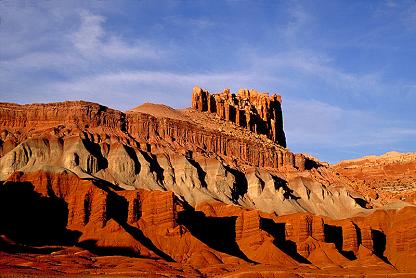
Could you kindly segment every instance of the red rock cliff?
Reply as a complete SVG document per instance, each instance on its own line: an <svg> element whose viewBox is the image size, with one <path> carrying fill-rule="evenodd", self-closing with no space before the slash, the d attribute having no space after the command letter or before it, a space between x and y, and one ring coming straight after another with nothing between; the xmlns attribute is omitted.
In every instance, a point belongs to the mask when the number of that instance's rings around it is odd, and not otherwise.
<svg viewBox="0 0 416 278"><path fill-rule="evenodd" d="M10 103L0 103L0 126L4 126L10 128L41 128L54 127L60 125L76 126L80 128L91 127L97 127L99 126L123 130L124 117L124 113L106 107L95 103L80 101L67 101L57 103L21 105Z"/></svg>
<svg viewBox="0 0 416 278"><path fill-rule="evenodd" d="M270 139L282 146L286 148L286 141L283 129L283 120L281 106L281 96L274 94L270 97L268 93L261 93L254 90L241 89L235 94L230 93L230 89L225 89L223 93L212 94L198 87L194 87L192 97L192 108L202 112L207 111L211 113L216 113L220 118L234 123L258 134L264 134Z"/></svg>
<svg viewBox="0 0 416 278"><path fill-rule="evenodd" d="M301 170L305 169L306 158L301 154L294 154L276 145L268 146L242 138L228 135L221 132L210 130L206 130L192 123L168 118L157 118L148 114L136 113L127 113L128 126L127 129L129 134L139 142L143 146L150 143L150 147L161 141L169 142L172 147L178 147L199 152L214 153L222 156L238 158L244 163L256 166L263 167L280 168L285 166L295 168Z"/></svg>
<svg viewBox="0 0 416 278"><path fill-rule="evenodd" d="M207 129L194 122L166 117L156 117L149 114L137 112L129 112L125 113L102 106L98 104L80 101L57 103L21 105L0 103L0 156L5 154L24 140L36 134L44 135L46 131L61 138L70 135L79 135L83 138L87 138L95 143L118 141L134 146L138 146L142 149L153 152L160 146L173 148L174 150L200 152L219 155L228 160L236 159L245 164L262 167L279 168L286 167L294 169L304 170L307 162L304 156L300 154L294 154L280 146L285 144L266 143L263 141L225 133L218 130ZM261 124L265 129L269 123L277 123L270 116L271 110L274 116L280 104L278 96L270 97L250 91L241 91L236 99L240 102L252 103L249 123L255 123L250 128L259 133ZM245 100L244 93L249 95L251 99ZM264 121L256 123L255 119ZM276 136L280 134L285 134L277 132ZM263 111L258 113L252 111Z"/></svg>

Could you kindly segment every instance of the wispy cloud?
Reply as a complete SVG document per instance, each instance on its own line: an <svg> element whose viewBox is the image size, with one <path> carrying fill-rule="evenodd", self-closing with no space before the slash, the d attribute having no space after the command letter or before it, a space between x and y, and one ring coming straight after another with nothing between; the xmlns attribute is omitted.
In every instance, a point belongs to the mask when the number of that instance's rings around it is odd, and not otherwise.
<svg viewBox="0 0 416 278"><path fill-rule="evenodd" d="M284 39L288 44L292 45L296 45L299 37L305 34L309 29L313 23L313 18L310 14L306 12L303 6L299 3L294 3L294 5L291 5L287 12L289 19L287 25L283 29L281 33Z"/></svg>
<svg viewBox="0 0 416 278"><path fill-rule="evenodd" d="M95 75L111 74L121 68L125 69L149 61L156 64L169 59L169 49L160 46L148 40L132 39L126 39L110 32L105 27L106 17L84 10L68 13L51 10L49 16L63 29L56 29L52 26L45 23L44 11L36 7L24 7L21 14L15 5L10 12L5 18L6 29L5 34L0 32L0 41L9 41L0 45L0 96L5 100L29 102L39 100L47 101L46 96L50 96L55 100L63 100L75 95L68 91L61 91L55 90L55 83L73 84L73 88L77 88L78 98L93 96L90 90L98 86L80 86L88 83L83 80L94 80ZM34 34L24 31L27 27L22 25L23 17L29 17L28 22L35 22L34 29L38 32ZM102 87L101 95L106 87ZM49 34L44 37L40 34ZM35 37L40 35L40 39Z"/></svg>
<svg viewBox="0 0 416 278"><path fill-rule="evenodd" d="M308 84L320 84L325 88L331 88L333 96L327 96L331 98L337 96L344 97L347 95L360 98L366 95L380 95L390 90L389 86L383 82L380 72L371 72L363 74L359 74L347 72L335 65L331 57L323 53L312 50L298 49L282 52L269 56L265 56L255 51L246 54L252 62L253 67L264 74L268 74L287 81L286 86L290 84L292 88L296 87L305 90L304 83L298 80L307 81Z"/></svg>
<svg viewBox="0 0 416 278"><path fill-rule="evenodd" d="M82 52L86 52L89 54L93 51L97 49L102 43L101 41L105 35L105 32L102 26L105 20L105 18L101 16L92 14L88 12L84 11L81 14L81 24L79 29L72 35L72 39L74 46Z"/></svg>
<svg viewBox="0 0 416 278"><path fill-rule="evenodd" d="M144 59L161 59L167 50L159 48L146 42L140 41L137 40L129 43L122 38L108 33L103 26L106 20L103 16L93 14L87 11L82 11L80 14L81 23L79 28L77 31L70 35L70 40L76 49L85 57L89 59L93 58L118 59L130 59L134 58L135 60Z"/></svg>
<svg viewBox="0 0 416 278"><path fill-rule="evenodd" d="M401 26L403 28L402 32L410 31L411 32L416 31L416 1L410 0L396 1L390 0L385 1L375 9L374 16L383 18L390 21L394 23L398 22Z"/></svg>
<svg viewBox="0 0 416 278"><path fill-rule="evenodd" d="M325 146L349 146L356 143L356 140L350 140L354 137L365 130L369 127L380 126L376 117L370 113L365 111L344 109L338 106L328 104L320 101L314 100L291 99L286 101L284 110L286 122L286 128L290 138L289 142L293 144L309 144Z"/></svg>

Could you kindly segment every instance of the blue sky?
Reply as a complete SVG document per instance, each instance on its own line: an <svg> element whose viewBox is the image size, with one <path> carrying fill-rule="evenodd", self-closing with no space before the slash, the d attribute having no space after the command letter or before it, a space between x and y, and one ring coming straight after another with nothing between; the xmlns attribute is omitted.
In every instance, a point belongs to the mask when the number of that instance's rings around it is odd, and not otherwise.
<svg viewBox="0 0 416 278"><path fill-rule="evenodd" d="M416 151L416 1L317 1L58 1L12 1L2 0L0 6L0 101L21 103L44 102L82 99L100 103L123 111L145 102L163 103L178 108L190 107L192 86L197 85L214 92L224 89L255 88L261 91L281 93L283 99L284 121L289 149L295 152L305 152L331 162L394 150L405 152Z"/></svg>

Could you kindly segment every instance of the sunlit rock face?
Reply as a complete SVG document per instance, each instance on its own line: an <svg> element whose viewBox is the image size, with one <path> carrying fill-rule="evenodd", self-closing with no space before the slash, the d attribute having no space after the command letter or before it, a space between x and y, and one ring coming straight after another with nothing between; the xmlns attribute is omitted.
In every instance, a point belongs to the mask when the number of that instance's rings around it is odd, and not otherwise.
<svg viewBox="0 0 416 278"><path fill-rule="evenodd" d="M89 258L102 255L123 255L150 259L159 267L168 267L175 274L175 266L191 276L199 269L206 274L222 274L240 269L256 273L256 268L267 266L269 271L292 269L318 270L328 268L339 270L365 268L385 273L415 270L415 208L402 200L386 206L375 197L376 187L367 190L362 180L369 178L373 184L384 170L390 180L397 176L404 182L415 178L411 156L350 162L330 166L304 154L294 154L287 149L283 128L280 96L245 89L232 94L227 90L216 95L197 87L193 89L191 109L177 110L163 105L145 104L123 113L94 103L83 101L24 105L0 103L0 112L0 247L30 251L29 245L76 245L77 251L65 250L62 259L80 253ZM0 259L17 260L6 253ZM40 269L50 262L36 261ZM66 273L63 266L49 265ZM89 269L92 265L86 263L82 266Z"/></svg>

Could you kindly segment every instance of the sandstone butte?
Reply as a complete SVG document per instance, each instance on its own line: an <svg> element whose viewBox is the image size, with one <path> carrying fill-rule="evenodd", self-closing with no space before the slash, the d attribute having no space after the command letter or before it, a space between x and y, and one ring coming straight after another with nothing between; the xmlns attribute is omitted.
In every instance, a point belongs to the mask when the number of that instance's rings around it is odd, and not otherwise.
<svg viewBox="0 0 416 278"><path fill-rule="evenodd" d="M249 90L241 90L234 94L227 90L216 95L195 86L192 95L192 108L177 111L167 106L147 103L124 113L95 103L80 101L22 105L0 102L0 276L5 277L40 275L111 276L226 277L274 277L363 276L370 275L412 277L416 276L416 154L389 153L379 157L369 157L330 165L305 154L294 154L286 146L280 96Z"/></svg>

